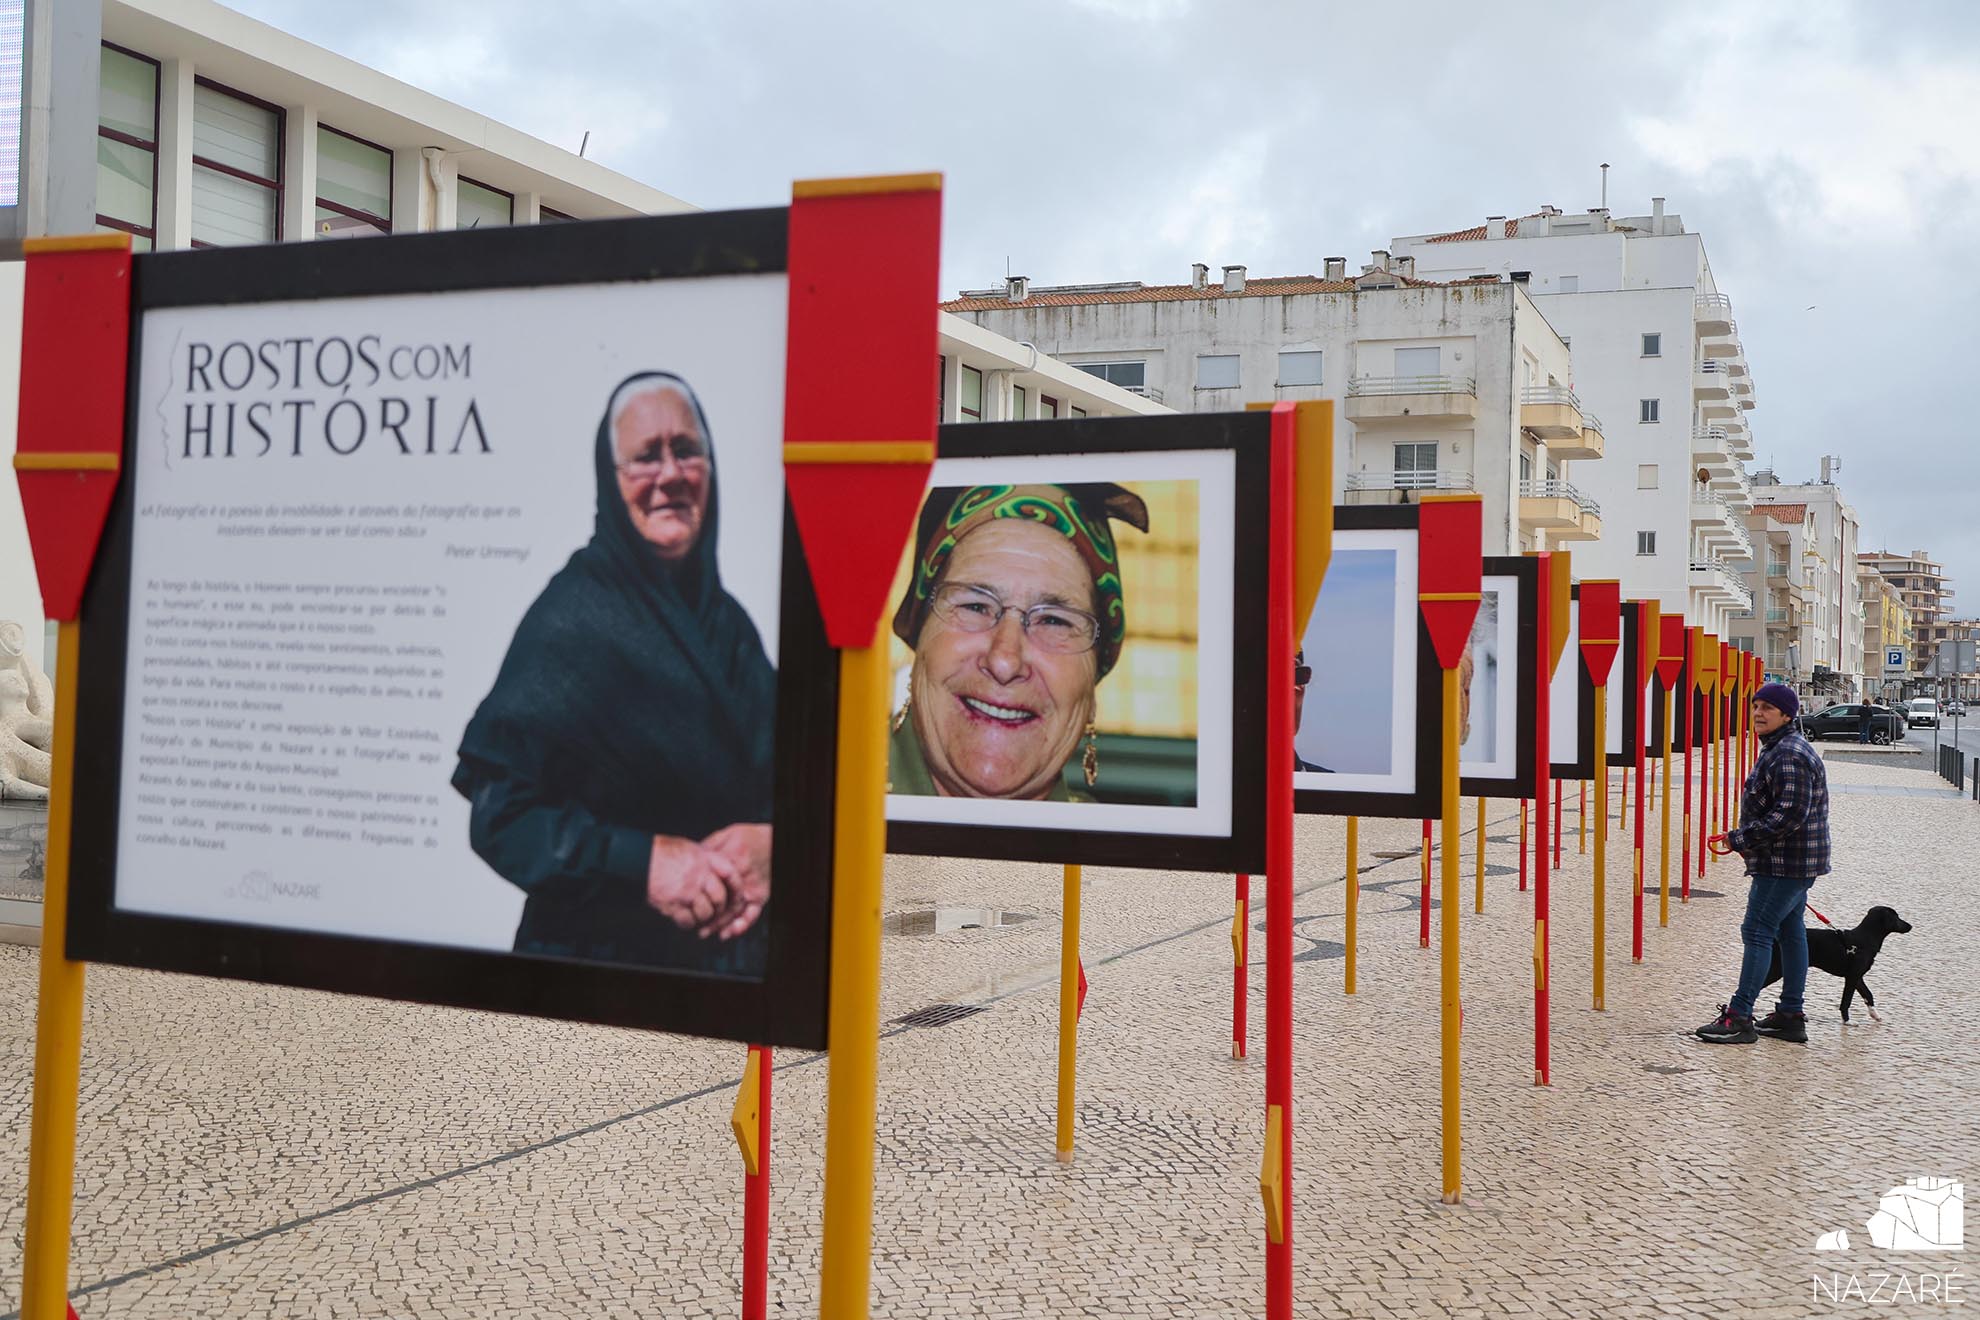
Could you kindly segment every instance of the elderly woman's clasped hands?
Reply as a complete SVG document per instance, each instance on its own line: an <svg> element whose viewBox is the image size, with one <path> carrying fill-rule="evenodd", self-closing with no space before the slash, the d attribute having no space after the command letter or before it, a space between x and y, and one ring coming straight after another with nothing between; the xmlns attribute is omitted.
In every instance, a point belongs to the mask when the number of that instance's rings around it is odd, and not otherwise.
<svg viewBox="0 0 1980 1320"><path fill-rule="evenodd" d="M761 914L770 894L771 825L740 823L722 828L698 843L682 837L659 836L654 839L648 867L646 903L683 929L691 929L704 939L714 935L725 942L748 931Z"/></svg>

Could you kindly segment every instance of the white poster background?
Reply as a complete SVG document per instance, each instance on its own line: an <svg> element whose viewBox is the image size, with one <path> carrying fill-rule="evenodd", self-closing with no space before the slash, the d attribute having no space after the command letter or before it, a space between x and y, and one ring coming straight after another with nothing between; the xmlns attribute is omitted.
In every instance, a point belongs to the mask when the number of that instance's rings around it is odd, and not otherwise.
<svg viewBox="0 0 1980 1320"><path fill-rule="evenodd" d="M146 314L138 391L131 622L115 901L122 910L487 949L511 949L524 896L469 849L467 803L449 785L463 728L491 685L518 622L550 577L591 537L595 508L595 434L614 386L637 371L673 371L692 385L706 414L719 502L718 560L724 584L748 612L776 662L783 519L782 431L787 280L780 274L159 310ZM380 847L355 834L348 843L220 831L217 823L250 813L189 807L166 814L205 826L140 824L140 740L145 732L146 605L160 581L414 584L445 589L445 625L379 619L382 642L409 635L444 646L444 678L433 700L376 702L284 693L280 722L423 727L438 742L405 744L435 759L336 761L337 784L432 797L430 846ZM188 345L380 336L379 347L469 346L467 378L367 382L371 372L359 365L347 392L306 387L194 396L187 392ZM265 456L258 438L237 425L235 457L183 457L186 401L316 398L315 420L341 397L359 398L371 411L374 431L352 455L337 456L310 425L297 457L286 428ZM232 538L216 534L230 507L398 506L424 535L350 539ZM376 430L377 397L438 395L439 453L405 453ZM474 400L492 451L447 453L468 399ZM488 520L458 515L465 506L519 508L519 517ZM219 846L192 849L155 841L160 833L204 836ZM214 717L240 714L227 692L213 691ZM275 758L326 762L337 750L326 741L319 753Z"/></svg>
<svg viewBox="0 0 1980 1320"><path fill-rule="evenodd" d="M1388 627L1392 646L1386 658L1392 669L1390 709L1386 726L1388 745L1387 773L1295 772L1295 787L1301 789L1342 792L1414 793L1415 789L1418 683L1418 538L1415 529L1335 530L1333 553L1373 550L1394 552L1395 582L1387 618L1346 622L1330 616L1325 579L1303 641L1309 663L1315 666L1303 724L1313 724L1318 732L1317 755L1306 758L1327 765L1324 705L1315 701L1316 692L1343 681L1333 667L1354 665L1353 627Z"/></svg>
<svg viewBox="0 0 1980 1320"><path fill-rule="evenodd" d="M1550 758L1555 765L1571 765L1577 760L1579 735L1579 688L1586 670L1580 652L1578 626L1578 601L1569 600L1567 641L1550 683Z"/></svg>
<svg viewBox="0 0 1980 1320"><path fill-rule="evenodd" d="M1520 600L1518 577L1486 574L1481 581L1481 608L1472 632L1473 668L1470 702L1471 736L1460 748L1460 775L1508 782L1517 778L1518 639Z"/></svg>
<svg viewBox="0 0 1980 1320"><path fill-rule="evenodd" d="M1197 595L1198 615L1197 806L1175 807L1120 803L1015 801L890 794L886 800L889 820L1120 833L1228 836L1231 828L1234 683L1233 659L1228 641L1234 634L1234 600L1226 585L1235 581L1236 454L1228 449L1117 454L1050 455L938 460L932 471L929 489L1003 483L1037 483L1194 481L1197 485L1199 539ZM1134 611L1133 583L1124 583L1126 609Z"/></svg>

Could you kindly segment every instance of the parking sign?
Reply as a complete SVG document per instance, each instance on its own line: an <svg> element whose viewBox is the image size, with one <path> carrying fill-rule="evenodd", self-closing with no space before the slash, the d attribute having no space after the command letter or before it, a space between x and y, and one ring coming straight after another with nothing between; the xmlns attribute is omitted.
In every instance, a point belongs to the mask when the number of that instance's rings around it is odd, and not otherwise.
<svg viewBox="0 0 1980 1320"><path fill-rule="evenodd" d="M1885 650L1884 669L1888 672L1900 672L1907 668L1905 647L1899 646L1887 646Z"/></svg>

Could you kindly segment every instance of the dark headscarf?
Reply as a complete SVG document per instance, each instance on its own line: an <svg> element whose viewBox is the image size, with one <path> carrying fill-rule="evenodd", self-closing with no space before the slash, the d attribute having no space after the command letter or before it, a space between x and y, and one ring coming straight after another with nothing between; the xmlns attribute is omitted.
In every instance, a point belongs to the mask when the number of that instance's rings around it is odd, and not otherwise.
<svg viewBox="0 0 1980 1320"><path fill-rule="evenodd" d="M580 805L608 825L698 840L732 823L771 821L776 677L751 618L721 584L717 561L718 494L713 443L698 400L686 382L668 372L632 376L612 393L616 402L636 383L671 389L691 403L709 455L707 507L697 540L684 559L665 562L635 528L618 489L611 406L598 424L594 447L596 514L593 536L549 582L519 624L494 684L464 733L454 785L469 796L479 776L524 781L541 797ZM551 885L532 891L518 939L536 923L582 922L574 937L608 929L615 944L656 947L639 961L676 961L657 950L698 942L644 904L644 886L604 895ZM582 897L584 913L553 911ZM546 928L546 942L568 943ZM781 521L765 533L781 539Z"/></svg>
<svg viewBox="0 0 1980 1320"><path fill-rule="evenodd" d="M1125 607L1118 553L1108 519L1118 519L1145 533L1149 526L1146 504L1140 497L1114 483L992 485L931 491L918 521L912 577L893 618L893 631L908 647L914 647L932 604L933 594L957 545L970 533L999 519L1031 521L1068 538L1091 577L1099 634L1095 646L1098 678L1104 678L1117 661L1125 637Z"/></svg>

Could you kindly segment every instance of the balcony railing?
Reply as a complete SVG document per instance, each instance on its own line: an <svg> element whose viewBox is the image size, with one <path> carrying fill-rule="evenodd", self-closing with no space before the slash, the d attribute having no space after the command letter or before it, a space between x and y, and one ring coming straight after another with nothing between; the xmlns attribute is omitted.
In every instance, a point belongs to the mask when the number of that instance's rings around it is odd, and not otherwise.
<svg viewBox="0 0 1980 1320"><path fill-rule="evenodd" d="M1532 405L1564 405L1572 407L1578 412L1582 411L1581 402L1571 388L1557 385L1524 387L1521 396L1521 403Z"/></svg>
<svg viewBox="0 0 1980 1320"><path fill-rule="evenodd" d="M1787 574L1787 566L1785 560L1769 559L1766 566L1766 575L1770 578L1785 578Z"/></svg>
<svg viewBox="0 0 1980 1320"><path fill-rule="evenodd" d="M1728 296L1721 294L1700 294L1695 299L1695 314L1705 319L1727 319L1732 311L1732 302ZM1709 316L1713 313L1717 313L1717 317Z"/></svg>
<svg viewBox="0 0 1980 1320"><path fill-rule="evenodd" d="M1351 378L1347 393L1351 397L1384 396L1419 394L1445 394L1476 395L1475 378L1443 375L1379 376L1370 375Z"/></svg>
<svg viewBox="0 0 1980 1320"><path fill-rule="evenodd" d="M1556 480L1536 480L1528 479L1520 481L1520 493L1521 497L1566 499L1574 503L1581 512L1600 516L1600 504L1567 482Z"/></svg>
<svg viewBox="0 0 1980 1320"><path fill-rule="evenodd" d="M1164 400L1161 392L1157 387L1143 386L1125 386L1121 387L1129 393L1147 398L1154 402L1160 403Z"/></svg>
<svg viewBox="0 0 1980 1320"><path fill-rule="evenodd" d="M1449 469L1439 469L1433 471L1415 470L1386 473L1351 473L1346 478L1345 489L1350 491L1414 490L1444 492L1470 492L1475 486L1472 472Z"/></svg>
<svg viewBox="0 0 1980 1320"><path fill-rule="evenodd" d="M1787 624L1790 620L1790 612L1784 607L1768 607L1766 611L1766 622L1771 625L1778 624Z"/></svg>

